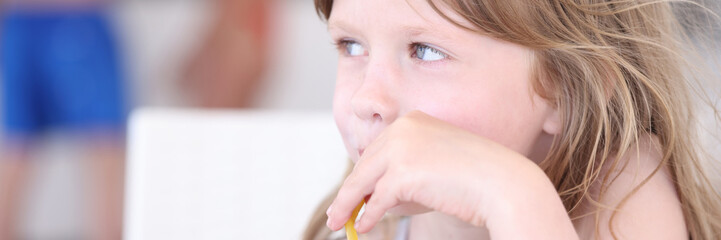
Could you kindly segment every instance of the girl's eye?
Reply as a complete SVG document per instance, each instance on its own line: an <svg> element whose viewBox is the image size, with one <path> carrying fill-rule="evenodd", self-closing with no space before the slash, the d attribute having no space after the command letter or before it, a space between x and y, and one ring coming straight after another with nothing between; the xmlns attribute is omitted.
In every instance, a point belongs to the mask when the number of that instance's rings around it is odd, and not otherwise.
<svg viewBox="0 0 721 240"><path fill-rule="evenodd" d="M366 55L366 51L364 47L359 43L351 40L342 40L337 44L339 49L349 56L361 56Z"/></svg>
<svg viewBox="0 0 721 240"><path fill-rule="evenodd" d="M448 55L434 48L427 45L421 44L413 44L412 48L413 52L413 57L423 61L436 61L445 59L449 56Z"/></svg>

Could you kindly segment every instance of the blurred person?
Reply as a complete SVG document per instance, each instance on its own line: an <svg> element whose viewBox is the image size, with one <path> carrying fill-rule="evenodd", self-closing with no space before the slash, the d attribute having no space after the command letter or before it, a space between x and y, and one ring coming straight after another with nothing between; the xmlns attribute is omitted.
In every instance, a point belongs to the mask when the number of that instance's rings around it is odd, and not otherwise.
<svg viewBox="0 0 721 240"><path fill-rule="evenodd" d="M270 8L274 1L264 0L215 0L214 4L216 15L205 40L197 52L188 61L182 84L186 93L192 100L192 104L202 107L215 108L240 108L252 106L252 100L265 70L267 67L270 13Z"/></svg>
<svg viewBox="0 0 721 240"><path fill-rule="evenodd" d="M22 209L24 190L32 168L31 158L38 149L38 143L43 134L52 129L71 133L69 137L80 139L84 152L84 172L88 188L90 233L83 237L90 239L121 239L122 178L124 170L123 136L125 120L125 104L123 80L115 41L106 13L109 3L103 0L0 0L1 11L0 22L0 48L2 79L2 124L3 130L0 165L0 239L17 239L21 237L18 228L19 209Z"/></svg>

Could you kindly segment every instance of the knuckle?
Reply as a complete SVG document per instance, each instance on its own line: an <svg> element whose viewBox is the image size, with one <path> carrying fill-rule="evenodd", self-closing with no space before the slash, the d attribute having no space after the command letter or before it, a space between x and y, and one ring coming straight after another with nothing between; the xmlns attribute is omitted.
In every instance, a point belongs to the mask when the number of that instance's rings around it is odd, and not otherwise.
<svg viewBox="0 0 721 240"><path fill-rule="evenodd" d="M411 172L402 175L399 179L397 184L399 189L398 191L400 195L399 197L404 201L410 201L417 202L419 194L419 189L418 187L420 183L418 179L417 174Z"/></svg>

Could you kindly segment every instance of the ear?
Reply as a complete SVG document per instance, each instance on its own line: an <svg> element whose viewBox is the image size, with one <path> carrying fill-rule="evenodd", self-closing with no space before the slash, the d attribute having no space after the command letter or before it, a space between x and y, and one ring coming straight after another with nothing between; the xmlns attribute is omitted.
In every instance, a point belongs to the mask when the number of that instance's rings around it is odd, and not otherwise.
<svg viewBox="0 0 721 240"><path fill-rule="evenodd" d="M551 135L557 135L561 133L562 127L562 123L561 119L560 112L558 109L558 106L549 106L549 108L544 121L543 124L543 131L548 134Z"/></svg>

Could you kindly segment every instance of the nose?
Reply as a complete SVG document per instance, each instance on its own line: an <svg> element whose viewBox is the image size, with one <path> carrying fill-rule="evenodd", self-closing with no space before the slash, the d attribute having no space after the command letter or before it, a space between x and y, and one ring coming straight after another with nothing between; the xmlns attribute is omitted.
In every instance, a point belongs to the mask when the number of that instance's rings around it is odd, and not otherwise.
<svg viewBox="0 0 721 240"><path fill-rule="evenodd" d="M380 123L387 125L393 122L397 117L398 113L397 96L393 90L398 74L393 69L392 64L374 63L370 61L366 68L362 83L353 95L351 101L352 109L355 115L361 119L370 121L374 123Z"/></svg>

